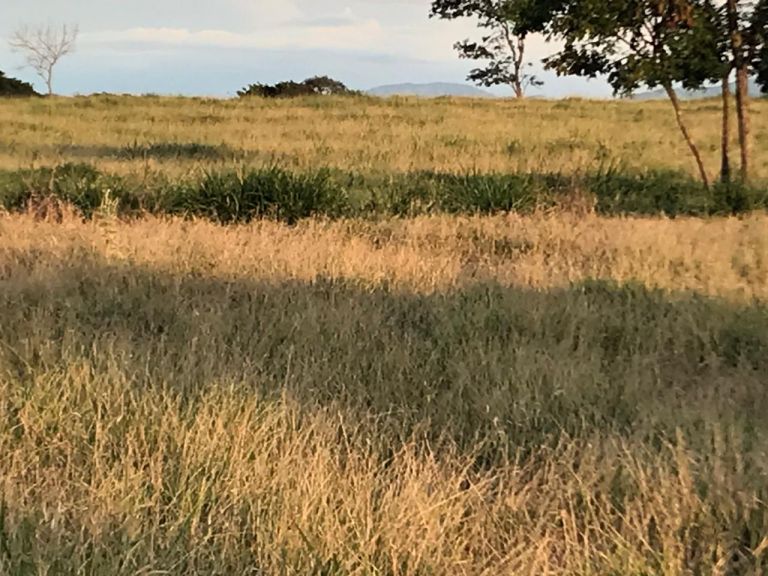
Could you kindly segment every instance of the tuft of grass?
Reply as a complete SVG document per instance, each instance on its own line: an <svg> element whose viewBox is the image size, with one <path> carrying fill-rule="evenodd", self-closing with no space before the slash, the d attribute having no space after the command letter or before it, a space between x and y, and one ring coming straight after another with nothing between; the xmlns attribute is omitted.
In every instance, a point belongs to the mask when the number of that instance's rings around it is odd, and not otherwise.
<svg viewBox="0 0 768 576"><path fill-rule="evenodd" d="M7 210L17 211L30 209L34 210L36 206L44 205L52 200L71 205L86 217L91 217L108 196L118 203L125 212L139 209L139 198L126 184L125 180L117 176L105 175L89 164L65 164L49 168L31 169L0 173L0 205Z"/></svg>
<svg viewBox="0 0 768 576"><path fill-rule="evenodd" d="M173 186L163 196L161 209L166 213L208 217L220 223L240 223L262 218L269 218L293 224L300 219L316 216L335 217L342 215L346 207L346 199L340 190L332 184L327 171L319 171L314 173L296 174L275 167L258 170L253 170L243 173L232 171L205 173L201 179L190 183Z"/></svg>

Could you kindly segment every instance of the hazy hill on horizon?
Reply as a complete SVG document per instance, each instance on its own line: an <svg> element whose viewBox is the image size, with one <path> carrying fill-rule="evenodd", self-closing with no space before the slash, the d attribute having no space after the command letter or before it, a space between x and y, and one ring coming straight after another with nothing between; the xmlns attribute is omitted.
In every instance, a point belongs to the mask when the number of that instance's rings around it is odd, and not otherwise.
<svg viewBox="0 0 768 576"><path fill-rule="evenodd" d="M720 97L722 93L721 85L717 85L699 90L679 90L679 96L681 99L690 100ZM635 100L649 100L666 99L667 97L665 90L660 89L636 94L629 98ZM750 84L749 88L750 94L754 97L762 96L760 88L754 80L750 80ZM732 83L731 89L735 93L736 87L735 83Z"/></svg>
<svg viewBox="0 0 768 576"><path fill-rule="evenodd" d="M479 88L466 84L442 82L437 82L433 83L407 83L384 85L376 87L366 91L369 95L384 97L393 96L415 96L432 98L444 96L472 97L481 98L493 98L494 95Z"/></svg>

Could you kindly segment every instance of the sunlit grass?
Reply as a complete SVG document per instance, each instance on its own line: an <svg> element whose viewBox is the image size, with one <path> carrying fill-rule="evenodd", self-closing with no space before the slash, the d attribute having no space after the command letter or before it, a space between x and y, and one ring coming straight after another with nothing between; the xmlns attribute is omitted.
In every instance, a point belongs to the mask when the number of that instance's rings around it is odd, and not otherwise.
<svg viewBox="0 0 768 576"><path fill-rule="evenodd" d="M701 188L666 103L378 99L222 100L96 96L87 98L0 101L0 204L10 211L0 215L0 574L418 576L468 575L665 576L762 576L768 572L768 223L763 188ZM707 100L685 105L713 176L719 162L718 104ZM768 176L767 103L754 102L755 176L760 186ZM736 212L740 217L690 218Z"/></svg>
<svg viewBox="0 0 768 576"><path fill-rule="evenodd" d="M96 96L86 98L0 102L0 168L14 168L71 161L92 161L105 171L123 173L159 168L176 177L199 165L245 163L259 165L278 163L290 168L309 169L326 166L363 173L426 170L456 172L551 172L571 174L610 164L636 170L673 169L696 174L667 102L632 102L567 100L556 102L531 100L526 102L453 99L423 100L409 98L382 100L371 98L333 99L315 98L279 101L251 99L229 101L173 98ZM719 170L719 107L716 101L686 103L686 113L712 176ZM768 178L768 128L765 101L754 101L755 177ZM125 154L127 150L151 152L143 154ZM151 153L157 146L166 146L157 153Z"/></svg>
<svg viewBox="0 0 768 576"><path fill-rule="evenodd" d="M435 217L377 222L305 220L292 227L270 222L238 226L151 219L123 223L103 214L88 223L65 213L60 224L20 215L0 219L0 572L66 574L520 574L615 575L763 574L768 567L766 424L768 355L767 219L607 219L594 216Z"/></svg>

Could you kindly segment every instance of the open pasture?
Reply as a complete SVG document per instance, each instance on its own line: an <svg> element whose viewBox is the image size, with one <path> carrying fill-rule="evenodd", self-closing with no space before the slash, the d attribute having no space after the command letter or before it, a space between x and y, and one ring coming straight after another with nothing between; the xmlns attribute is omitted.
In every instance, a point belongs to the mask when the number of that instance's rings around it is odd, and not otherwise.
<svg viewBox="0 0 768 576"><path fill-rule="evenodd" d="M8 169L65 162L87 162L118 174L155 167L176 175L199 165L276 163L301 170L329 167L357 173L426 171L449 172L540 172L569 173L592 170L610 163L631 170L680 170L695 175L694 166L667 102L597 101L580 100L544 101L441 99L310 98L273 101L255 98L229 101L183 98L102 96L69 99L0 101L0 168ZM685 109L695 139L701 144L707 166L714 177L719 167L720 104L715 100L687 103ZM768 101L754 101L755 177L768 179Z"/></svg>
<svg viewBox="0 0 768 576"><path fill-rule="evenodd" d="M0 574L222 574L345 576L512 575L623 576L764 575L768 570L768 220L763 211L711 218L600 215L587 200L515 212L456 210L299 217L231 219L134 212L124 217L109 191L87 215L66 203L20 205L0 216ZM607 163L626 171L692 171L664 103L321 100L247 102L101 97L0 102L0 165L8 183L34 183L23 170L82 162L100 174L87 185L103 191L110 178L183 180L219 170L256 169L276 163L292 174L323 168L380 179L420 171L440 173L588 173ZM714 173L718 135L712 101L687 106ZM755 174L768 178L765 107L755 102ZM66 183L76 200L78 180Z"/></svg>

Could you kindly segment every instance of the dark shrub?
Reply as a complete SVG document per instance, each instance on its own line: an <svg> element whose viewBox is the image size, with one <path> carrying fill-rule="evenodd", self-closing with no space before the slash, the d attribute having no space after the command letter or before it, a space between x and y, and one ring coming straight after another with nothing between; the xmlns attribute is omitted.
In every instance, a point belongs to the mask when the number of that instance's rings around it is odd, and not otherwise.
<svg viewBox="0 0 768 576"><path fill-rule="evenodd" d="M22 81L14 78L7 77L4 72L0 70L0 97L14 97L35 96L39 96L31 84Z"/></svg>
<svg viewBox="0 0 768 576"><path fill-rule="evenodd" d="M596 198L598 212L605 214L628 214L651 215L665 214L672 217L680 215L699 216L722 214L737 214L768 207L768 190L763 183L754 187L745 187L739 184L721 185L708 189L684 173L671 171L655 171L640 173L611 169L586 177L586 187Z"/></svg>
<svg viewBox="0 0 768 576"><path fill-rule="evenodd" d="M319 77L320 76L307 79L299 83L292 81L285 81L272 85L259 83L250 85L237 92L239 97L254 96L266 98L276 98L281 97L286 98L317 95L350 95L356 93L350 90L341 82L325 76Z"/></svg>
<svg viewBox="0 0 768 576"><path fill-rule="evenodd" d="M171 142L164 142L140 144L136 142L120 149L117 156L122 159L133 160L150 158L160 160L173 160L184 159L213 161L231 159L237 155L234 151L225 145L216 145L194 142L181 143Z"/></svg>

